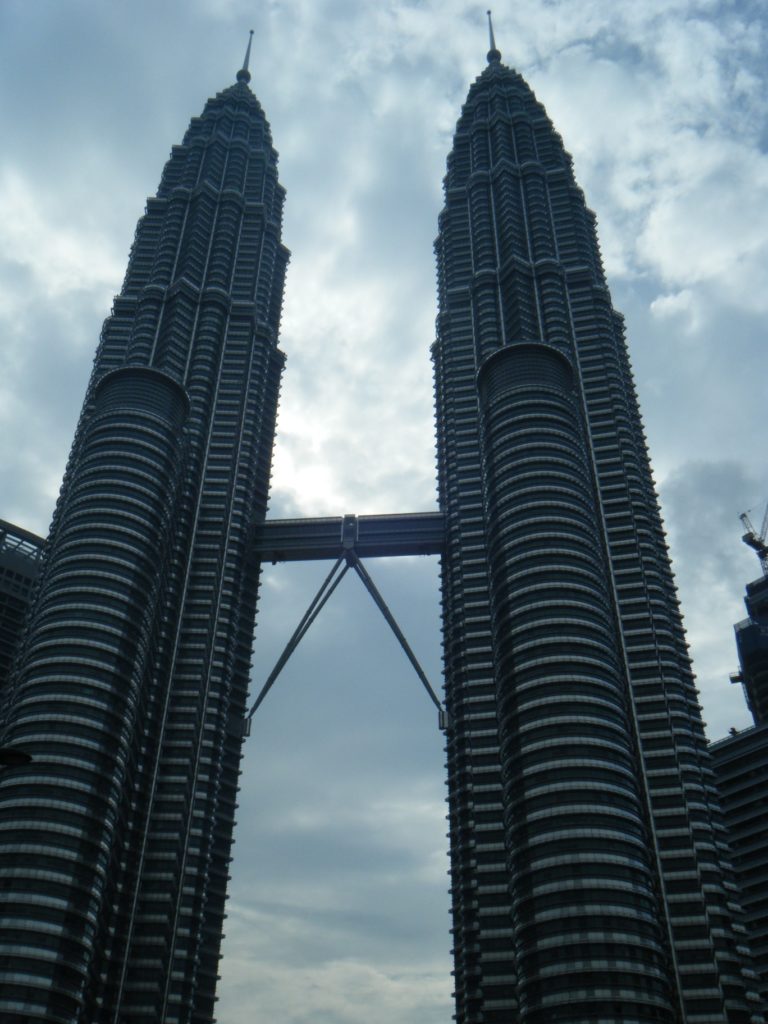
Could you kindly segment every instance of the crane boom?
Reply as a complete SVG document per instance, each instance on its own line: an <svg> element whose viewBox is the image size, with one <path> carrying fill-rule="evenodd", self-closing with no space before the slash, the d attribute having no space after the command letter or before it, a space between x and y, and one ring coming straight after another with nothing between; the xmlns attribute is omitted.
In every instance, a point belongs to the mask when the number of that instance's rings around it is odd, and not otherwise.
<svg viewBox="0 0 768 1024"><path fill-rule="evenodd" d="M768 577L768 546L765 542L765 538L768 531L768 504L763 517L760 534L758 534L747 512L742 513L739 517L745 530L741 540L755 551L758 555L764 576Z"/></svg>
<svg viewBox="0 0 768 1024"><path fill-rule="evenodd" d="M747 510L747 512L742 513L739 517L741 522L746 532L753 535L757 535Z"/></svg>

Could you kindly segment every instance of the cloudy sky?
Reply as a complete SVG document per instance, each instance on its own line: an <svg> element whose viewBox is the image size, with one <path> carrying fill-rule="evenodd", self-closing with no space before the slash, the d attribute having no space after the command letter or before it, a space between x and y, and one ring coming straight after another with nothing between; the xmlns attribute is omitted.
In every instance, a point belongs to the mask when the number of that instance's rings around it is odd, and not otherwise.
<svg viewBox="0 0 768 1024"><path fill-rule="evenodd" d="M0 518L46 533L102 320L121 282L135 223L171 149L208 96L231 83L253 26L252 84L271 122L287 199L284 241L292 251L281 345L287 355L275 462L272 515L311 515L419 510L435 507L429 345L435 316L433 250L444 162L463 97L486 60L485 5L451 0L185 0L0 0ZM743 584L760 572L756 557L740 543L739 513L749 508L759 525L768 495L764 424L768 295L768 104L766 14L761 0L507 0L493 12L503 58L526 76L565 139L598 225L614 303L625 315L645 420L710 735L749 723L740 694L726 679L735 662L731 623L742 617ZM221 1024L444 1024L451 1012L442 743L432 706L355 578L347 579L259 712L247 748L220 993ZM439 681L437 567L430 558L368 565L433 681ZM270 568L264 575L253 685L263 681L326 569L317 565Z"/></svg>

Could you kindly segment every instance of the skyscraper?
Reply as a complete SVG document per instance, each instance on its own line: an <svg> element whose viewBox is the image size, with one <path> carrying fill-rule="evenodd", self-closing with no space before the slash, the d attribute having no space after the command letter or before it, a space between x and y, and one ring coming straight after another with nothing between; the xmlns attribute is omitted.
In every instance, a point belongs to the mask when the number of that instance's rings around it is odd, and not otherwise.
<svg viewBox="0 0 768 1024"><path fill-rule="evenodd" d="M0 943L0 1019L11 1022L205 1022L212 1018L256 599L257 571L246 557L249 534L265 514L282 355L276 345L288 252L280 243L283 198L267 121L249 86L248 57L234 84L209 101L172 154L136 231L124 284L104 327L50 535L39 591L17 670L4 740L36 755L33 766L0 774L0 871L4 899Z"/></svg>
<svg viewBox="0 0 768 1024"><path fill-rule="evenodd" d="M736 624L735 630L740 669L736 679L742 683L754 724L751 728L734 732L711 745L717 782L721 794L735 870L763 997L768 1002L768 574L747 584L745 601L749 617ZM765 574L766 567L764 554L762 560Z"/></svg>
<svg viewBox="0 0 768 1024"><path fill-rule="evenodd" d="M2 704L14 655L18 646L33 587L38 574L43 542L41 538L0 519L0 708Z"/></svg>
<svg viewBox="0 0 768 1024"><path fill-rule="evenodd" d="M730 878L722 857L723 829L626 350L622 318L613 308L603 274L593 215L575 181L570 158L540 103L518 73L504 66L492 37L487 67L470 88L449 155L437 244L439 311L434 349L440 501L447 529L442 574L446 703L454 726L447 741L457 1020L464 1024L684 1021L695 1024L762 1020Z"/></svg>

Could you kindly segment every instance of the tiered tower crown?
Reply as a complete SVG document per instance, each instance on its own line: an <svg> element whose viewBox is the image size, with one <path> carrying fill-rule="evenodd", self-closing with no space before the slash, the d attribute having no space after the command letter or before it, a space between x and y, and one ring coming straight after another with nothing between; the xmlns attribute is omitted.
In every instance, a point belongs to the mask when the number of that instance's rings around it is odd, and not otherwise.
<svg viewBox="0 0 768 1024"><path fill-rule="evenodd" d="M489 62L471 87L459 119L444 181L445 199L437 242L439 313L434 347L439 489L447 536L442 581L447 710L455 727L448 740L456 1010L458 1024L540 1024L595 1018L608 1022L749 1021L753 986L730 922L699 882L706 875L727 888L713 783L624 340L622 317L611 307L592 215L574 178L572 162L543 108L521 76L502 63L489 15ZM685 938L697 935L695 964Z"/></svg>
<svg viewBox="0 0 768 1024"><path fill-rule="evenodd" d="M0 775L0 861L13 864L8 929L24 956L17 956L0 982L0 1017L15 1020L22 1004L26 1021L138 1020L201 1024L212 1018L246 700L257 584L247 557L252 531L265 516L282 356L277 346L287 252L280 242L284 192L277 180L277 159L264 113L248 86L250 43L235 83L208 101L173 151L136 231L123 287L104 328L55 518L15 685L7 739L36 756L34 771Z"/></svg>

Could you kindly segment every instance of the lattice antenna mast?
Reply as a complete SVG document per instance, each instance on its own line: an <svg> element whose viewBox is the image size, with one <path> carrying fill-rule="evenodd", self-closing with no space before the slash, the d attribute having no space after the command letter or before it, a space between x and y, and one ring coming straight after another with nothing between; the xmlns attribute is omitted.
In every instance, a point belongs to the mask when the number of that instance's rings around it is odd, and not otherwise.
<svg viewBox="0 0 768 1024"><path fill-rule="evenodd" d="M768 546L765 541L768 530L768 506L767 504L759 534L756 530L749 516L748 511L740 515L740 519L745 530L742 540L745 544L755 550L758 556L764 576L768 577Z"/></svg>

